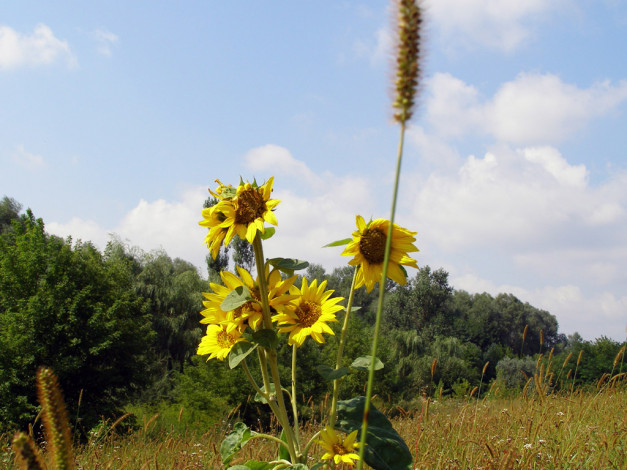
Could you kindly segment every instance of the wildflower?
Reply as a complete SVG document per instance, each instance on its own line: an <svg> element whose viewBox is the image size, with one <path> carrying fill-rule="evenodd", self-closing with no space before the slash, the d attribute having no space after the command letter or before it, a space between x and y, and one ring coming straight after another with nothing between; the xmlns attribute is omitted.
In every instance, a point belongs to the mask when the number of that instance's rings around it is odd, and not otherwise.
<svg viewBox="0 0 627 470"><path fill-rule="evenodd" d="M528 443L523 446L526 449L530 449L534 446L530 443Z"/></svg>
<svg viewBox="0 0 627 470"><path fill-rule="evenodd" d="M198 355L204 355L209 354L208 360L215 358L223 361L230 352L234 345L245 340L241 337L242 331L236 328L228 332L225 325L210 324L207 329L206 335L202 338L199 346L197 352Z"/></svg>
<svg viewBox="0 0 627 470"><path fill-rule="evenodd" d="M355 266L359 266L356 281L356 289L364 285L369 293L372 289L375 283L381 280L385 250L386 239L390 228L390 221L385 219L376 219L366 224L363 218L358 215L356 221L358 230L352 233L353 239L347 245L342 253L343 256L355 256L348 264ZM414 246L416 232L412 232L393 223L391 249L387 276L399 284L406 284L406 273L401 265L418 268L415 260L406 254L409 252L415 252L420 251Z"/></svg>
<svg viewBox="0 0 627 470"><path fill-rule="evenodd" d="M220 272L223 285L211 283L212 293L202 293L206 300L202 302L206 308L200 313L205 317L199 321L202 323L225 325L229 333L237 328L244 330L249 325L253 330L257 330L263 319L263 314L259 286L259 279L254 280L248 271L238 266L236 267L239 277L232 273L225 271ZM268 282L268 303L271 309L275 311L295 297L287 293L297 277L296 275L282 281L279 270L268 271L270 267L266 266L266 274ZM243 286L247 288L252 298L242 305L231 311L223 311L221 306L226 297L235 289Z"/></svg>
<svg viewBox="0 0 627 470"><path fill-rule="evenodd" d="M340 297L330 298L334 291L330 290L325 291L327 280L323 281L318 287L316 279L310 284L303 278L301 289L291 286L290 294L299 296L287 305L283 312L272 318L279 324L279 333L289 332L288 345L296 344L299 348L309 335L319 343L324 343L323 333L335 335L327 323L337 321L335 312L342 310L342 306L336 304L344 299Z"/></svg>
<svg viewBox="0 0 627 470"><path fill-rule="evenodd" d="M227 247L235 234L252 244L258 232L265 233L264 221L277 226L277 220L273 210L280 201L276 199L269 199L272 191L273 176L267 182L260 186L255 183L242 183L236 188L226 186L217 180L220 185L215 192L210 191L212 195L219 199L218 203L213 206L202 210L203 219L199 224L210 229L204 241L210 249L213 257L215 258L223 241Z"/></svg>
<svg viewBox="0 0 627 470"><path fill-rule="evenodd" d="M326 452L322 457L322 460L330 459L333 458L335 464L346 463L351 466L354 464L353 460L359 460L359 456L353 452L360 444L354 442L358 431L356 430L352 432L343 440L341 438L332 428L324 428L320 434L321 440L318 441Z"/></svg>

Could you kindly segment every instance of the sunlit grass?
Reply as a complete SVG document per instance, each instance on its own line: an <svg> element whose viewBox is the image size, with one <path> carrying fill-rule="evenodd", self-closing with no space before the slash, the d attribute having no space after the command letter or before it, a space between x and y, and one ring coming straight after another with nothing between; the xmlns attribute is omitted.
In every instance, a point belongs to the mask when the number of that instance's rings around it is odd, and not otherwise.
<svg viewBox="0 0 627 470"><path fill-rule="evenodd" d="M600 385L600 390L549 395L542 400L535 394L531 397L467 399L431 399L423 401L422 410L411 413L396 409L400 415L391 421L414 454L416 469L498 469L502 468L599 469L627 468L627 390L624 382ZM204 433L178 430L172 423L167 423L159 416L138 418L139 428L128 434L113 431L92 439L86 444L75 447L79 469L221 469L220 444L229 427L223 424L213 427ZM254 439L246 445L231 465L244 462L250 459L269 460L276 458L276 444ZM2 469L14 469L11 453L6 445L10 436L4 436L0 465ZM303 426L306 437L312 435L314 427ZM314 455L321 454L321 449L314 449ZM275 429L261 430L272 433Z"/></svg>

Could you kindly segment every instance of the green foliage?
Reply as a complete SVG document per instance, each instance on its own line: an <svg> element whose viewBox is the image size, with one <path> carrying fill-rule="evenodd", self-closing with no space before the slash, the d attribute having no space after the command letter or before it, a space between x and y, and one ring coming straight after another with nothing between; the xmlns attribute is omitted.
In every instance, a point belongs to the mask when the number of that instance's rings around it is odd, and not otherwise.
<svg viewBox="0 0 627 470"><path fill-rule="evenodd" d="M536 369L536 361L529 357L523 358L513 358L507 357L500 360L496 367L497 379L504 384L507 388L515 390L520 390L526 383L529 378L532 377Z"/></svg>
<svg viewBox="0 0 627 470"><path fill-rule="evenodd" d="M81 419L87 429L103 415L110 415L135 392L147 384L151 361L150 346L153 337L149 319L143 311L143 301L133 292L133 274L128 265L116 258L106 259L89 243L74 243L45 233L43 221L35 218L29 209L10 233L0 237L0 427L25 427L36 415L34 378L37 367L44 364L54 369L66 394L71 417L76 415L78 397L82 392L83 404Z"/></svg>

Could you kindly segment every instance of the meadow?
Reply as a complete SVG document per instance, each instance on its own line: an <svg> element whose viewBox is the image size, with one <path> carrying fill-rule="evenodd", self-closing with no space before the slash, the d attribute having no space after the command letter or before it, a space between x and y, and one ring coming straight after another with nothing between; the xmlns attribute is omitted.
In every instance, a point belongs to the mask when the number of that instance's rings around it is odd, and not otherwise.
<svg viewBox="0 0 627 470"><path fill-rule="evenodd" d="M600 380L596 389L552 393L542 398L535 392L505 398L495 389L479 400L471 397L460 399L443 397L422 399L421 408L411 413L398 407L385 409L378 399L374 403L393 417L391 421L412 451L415 469L627 469L627 385L624 380L610 382ZM75 446L77 468L84 470L111 469L221 469L220 444L230 425L226 422L203 433L182 427L188 412L182 408L178 416L164 417L157 415L139 417L139 426L128 432L119 432L122 421L103 427L101 432L93 434L88 443ZM242 463L250 459L271 460L276 457L276 445L259 439L250 441L231 464ZM4 436L0 465L3 470L16 470L8 444L9 436ZM304 427L304 434L310 436L317 427L317 423L310 423ZM319 448L314 450L314 456L323 453ZM272 432L277 429L262 429Z"/></svg>

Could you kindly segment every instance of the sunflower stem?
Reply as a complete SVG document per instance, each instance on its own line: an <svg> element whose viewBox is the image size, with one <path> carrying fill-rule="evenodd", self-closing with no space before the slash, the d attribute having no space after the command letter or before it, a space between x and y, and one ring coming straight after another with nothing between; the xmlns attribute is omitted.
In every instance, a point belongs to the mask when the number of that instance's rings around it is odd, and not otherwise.
<svg viewBox="0 0 627 470"><path fill-rule="evenodd" d="M299 437L299 429L298 412L296 398L296 368L297 346L296 344L293 345L292 364L292 374L291 381L292 389L291 400L293 415L293 421L294 431L296 439L297 444L300 448Z"/></svg>
<svg viewBox="0 0 627 470"><path fill-rule="evenodd" d="M264 348L265 352L263 355L267 360L275 387L275 391L278 407L278 413L275 411L276 416L285 432L289 453L293 463L297 463L298 459L297 444L298 440L295 435L293 430L290 425L279 376L277 356L276 350L272 348ZM262 307L264 328L272 331L272 322L268 297L268 290L265 265L265 261L261 239L257 233L253 241L253 246L255 258L258 282ZM267 377L264 377L264 384L269 391L269 387L266 384ZM265 368L266 367L262 367L262 375Z"/></svg>
<svg viewBox="0 0 627 470"><path fill-rule="evenodd" d="M342 327L336 362L336 370L340 369L342 365L344 349L349 320L353 302L358 268L356 266L354 273L348 300L346 309L346 313ZM333 382L333 388L331 409L328 418L329 427L333 428L336 420L337 404L339 392L339 379L335 379Z"/></svg>
<svg viewBox="0 0 627 470"><path fill-rule="evenodd" d="M395 181L394 185L390 217L390 227L387 234L384 257L382 275L379 284L379 293L373 339L372 344L371 357L364 408L364 412L361 431L359 455L357 470L363 469L363 460L365 449L369 415L374 379L375 363L379 340L380 328L385 291L392 240L394 219L395 215L400 175L406 125L404 119L400 124L400 134L396 167Z"/></svg>

